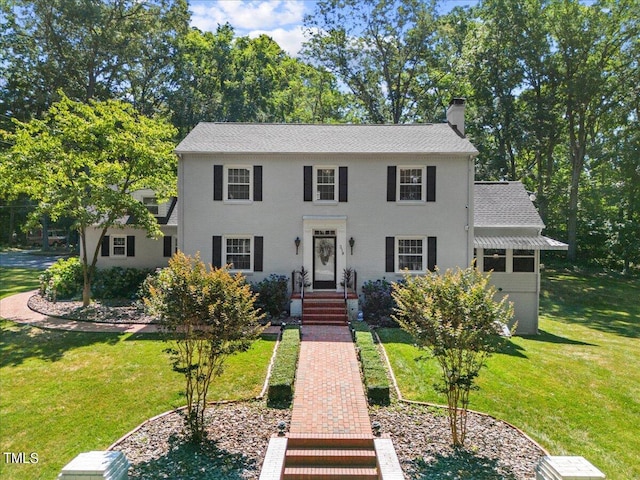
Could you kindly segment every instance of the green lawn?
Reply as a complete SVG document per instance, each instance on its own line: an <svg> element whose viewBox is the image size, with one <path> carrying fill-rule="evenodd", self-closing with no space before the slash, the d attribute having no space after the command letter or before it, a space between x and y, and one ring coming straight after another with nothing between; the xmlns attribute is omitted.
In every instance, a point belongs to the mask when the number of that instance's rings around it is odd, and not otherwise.
<svg viewBox="0 0 640 480"><path fill-rule="evenodd" d="M543 275L540 325L541 335L533 337L514 337L503 352L490 359L479 380L481 391L472 393L471 408L489 413L518 426L549 450L552 455L582 455L599 468L611 479L640 479L640 437L637 427L640 423L640 283L639 279L549 271ZM423 352L413 348L411 339L400 330L381 330L381 334L404 398L439 403L446 401L431 388L438 371L433 361L417 361Z"/></svg>
<svg viewBox="0 0 640 480"><path fill-rule="evenodd" d="M183 377L173 371L166 353L167 344L154 335L107 334L49 331L0 320L0 452L38 453L38 464L7 464L4 455L0 459L0 479L54 479L62 467L80 452L103 449L150 417L183 405ZM224 374L211 385L209 400L231 400L255 397L260 393L274 346L273 340L258 340L249 351L229 358ZM15 283L14 293L32 288L31 278L37 278L38 272L15 269L1 269L0 285L5 293L6 285Z"/></svg>
<svg viewBox="0 0 640 480"><path fill-rule="evenodd" d="M22 268L10 268L0 267L0 299L14 294L35 289L39 287L38 280L41 271L37 270Z"/></svg>

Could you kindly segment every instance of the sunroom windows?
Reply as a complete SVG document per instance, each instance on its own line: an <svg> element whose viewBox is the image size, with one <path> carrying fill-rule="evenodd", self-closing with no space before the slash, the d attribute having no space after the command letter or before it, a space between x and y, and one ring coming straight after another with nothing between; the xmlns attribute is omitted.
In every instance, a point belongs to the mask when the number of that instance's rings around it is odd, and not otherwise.
<svg viewBox="0 0 640 480"><path fill-rule="evenodd" d="M483 249L475 249L474 253L477 263L477 267L484 272L509 273L534 273L538 270L536 269L537 259L537 251L530 249L492 249L487 248Z"/></svg>

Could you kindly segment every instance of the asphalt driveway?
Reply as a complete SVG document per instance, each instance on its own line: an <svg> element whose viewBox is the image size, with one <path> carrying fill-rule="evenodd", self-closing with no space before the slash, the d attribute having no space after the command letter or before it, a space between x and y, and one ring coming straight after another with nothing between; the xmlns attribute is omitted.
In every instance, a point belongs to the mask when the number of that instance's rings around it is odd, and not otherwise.
<svg viewBox="0 0 640 480"><path fill-rule="evenodd" d="M7 252L0 252L0 267L14 268L17 267L21 268L46 269L62 257L51 255L35 255L33 251L9 251Z"/></svg>

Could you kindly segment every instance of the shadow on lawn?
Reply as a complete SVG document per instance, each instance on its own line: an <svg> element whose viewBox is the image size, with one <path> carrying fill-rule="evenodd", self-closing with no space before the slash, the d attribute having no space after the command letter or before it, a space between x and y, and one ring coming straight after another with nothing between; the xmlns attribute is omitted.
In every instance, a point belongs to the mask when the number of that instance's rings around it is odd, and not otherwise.
<svg viewBox="0 0 640 480"><path fill-rule="evenodd" d="M593 346L598 346L598 345L586 342L579 341L564 337L558 336L549 332L543 330L539 330L539 335L522 336L529 340L543 342L548 343L570 345Z"/></svg>
<svg viewBox="0 0 640 480"><path fill-rule="evenodd" d="M466 450L460 449L449 455L440 454L429 460L419 459L414 460L410 479L428 479L432 480L453 478L461 480L469 479L478 480L515 480L516 476L511 472L506 472L499 465L497 460L480 456Z"/></svg>
<svg viewBox="0 0 640 480"><path fill-rule="evenodd" d="M35 358L52 362L61 360L66 352L81 347L96 344L104 344L113 345L118 343L121 334L111 333L92 333L46 330L26 325L3 321L1 325L0 346L0 367L20 365L30 358Z"/></svg>
<svg viewBox="0 0 640 480"><path fill-rule="evenodd" d="M239 453L232 453L225 450L219 449L215 441L207 440L200 444L189 443L179 436L173 434L169 439L169 449L166 454L135 465L129 469L129 479L138 479L177 478L185 480L195 479L202 480L244 479L243 472L253 471L258 468L255 460Z"/></svg>

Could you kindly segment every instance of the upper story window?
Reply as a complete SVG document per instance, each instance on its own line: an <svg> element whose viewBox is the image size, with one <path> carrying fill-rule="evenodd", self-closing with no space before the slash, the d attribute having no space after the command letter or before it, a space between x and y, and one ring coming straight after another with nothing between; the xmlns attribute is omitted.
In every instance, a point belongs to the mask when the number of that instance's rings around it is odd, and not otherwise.
<svg viewBox="0 0 640 480"><path fill-rule="evenodd" d="M251 169L247 167L228 167L226 171L226 200L251 200Z"/></svg>
<svg viewBox="0 0 640 480"><path fill-rule="evenodd" d="M336 168L316 168L315 173L315 201L336 201L336 189L337 185L336 180Z"/></svg>
<svg viewBox="0 0 640 480"><path fill-rule="evenodd" d="M149 197L143 197L142 201L145 206L150 213L157 216L159 213L159 207L157 199L154 195Z"/></svg>
<svg viewBox="0 0 640 480"><path fill-rule="evenodd" d="M398 201L423 201L424 197L424 187L423 183L424 175L424 168L399 168L399 192Z"/></svg>
<svg viewBox="0 0 640 480"><path fill-rule="evenodd" d="M213 197L214 201L223 201L231 203L246 203L254 201L262 201L262 166L256 165L252 166L238 165L214 165L213 174Z"/></svg>
<svg viewBox="0 0 640 480"><path fill-rule="evenodd" d="M436 166L416 166L388 166L387 171L387 201L394 202L411 203L436 202Z"/></svg>

